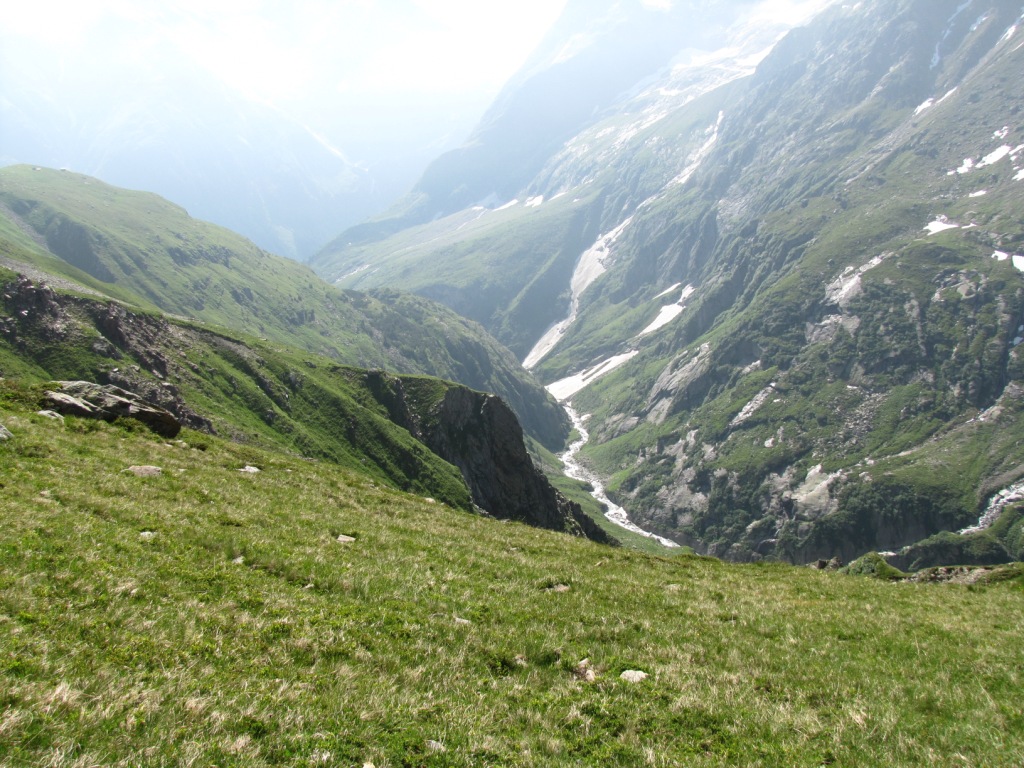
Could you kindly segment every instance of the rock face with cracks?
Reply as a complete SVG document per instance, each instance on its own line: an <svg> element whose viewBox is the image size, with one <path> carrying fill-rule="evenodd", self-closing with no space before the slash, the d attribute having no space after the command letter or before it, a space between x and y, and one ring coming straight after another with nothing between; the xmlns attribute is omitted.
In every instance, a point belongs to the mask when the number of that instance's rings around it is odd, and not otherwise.
<svg viewBox="0 0 1024 768"><path fill-rule="evenodd" d="M60 414L113 421L119 418L131 418L142 422L156 433L168 438L177 437L182 425L169 411L145 401L135 394L112 385L103 385L82 381L58 381L60 389L56 391L46 391L45 398L47 405Z"/></svg>

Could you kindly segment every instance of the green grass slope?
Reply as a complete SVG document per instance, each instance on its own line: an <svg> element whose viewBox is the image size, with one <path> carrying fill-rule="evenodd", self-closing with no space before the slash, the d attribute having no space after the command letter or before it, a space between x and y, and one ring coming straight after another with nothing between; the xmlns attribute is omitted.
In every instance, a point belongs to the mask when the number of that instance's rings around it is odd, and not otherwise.
<svg viewBox="0 0 1024 768"><path fill-rule="evenodd" d="M1024 713L1019 700L1024 590L1019 577L968 586L894 583L784 566L736 566L694 557L667 560L481 518L372 484L364 475L187 431L171 444L145 431L69 418L63 424L36 415L23 390L0 382L0 420L13 436L0 444L0 763L7 765L316 765L435 766L682 765L918 765L1013 766L1024 762ZM160 476L143 478L125 471L131 464L160 466ZM619 678L628 669L648 673L638 684ZM237 471L248 463L264 468L256 476Z"/></svg>
<svg viewBox="0 0 1024 768"><path fill-rule="evenodd" d="M527 431L548 446L558 447L568 430L567 418L534 378L519 366L517 360L478 325L429 300L393 292L370 295L333 289L302 264L268 253L231 231L190 218L186 211L153 194L124 190L80 174L26 166L0 168L0 258L9 269L34 269L138 306L246 333L335 358L349 365L436 376L500 395L515 410Z"/></svg>
<svg viewBox="0 0 1024 768"><path fill-rule="evenodd" d="M471 509L471 501L460 472L411 436L407 425L396 423L389 408L387 380L402 381L381 372L372 373L299 351L168 320L160 315L128 312L90 298L74 299L44 288L2 279L4 313L14 315L0 326L0 375L43 390L51 380L79 379L115 384L172 410L182 422L246 444L277 448L364 472L373 479L407 491L435 497L462 509ZM409 378L410 387L433 396L411 406L426 415L451 384L439 380ZM414 386L420 380L431 383L430 388Z"/></svg>

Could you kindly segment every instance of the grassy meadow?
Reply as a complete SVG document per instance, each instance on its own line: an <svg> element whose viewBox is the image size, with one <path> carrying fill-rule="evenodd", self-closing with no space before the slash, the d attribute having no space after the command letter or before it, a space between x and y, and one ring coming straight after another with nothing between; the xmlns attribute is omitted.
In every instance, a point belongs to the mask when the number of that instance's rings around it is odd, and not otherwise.
<svg viewBox="0 0 1024 768"><path fill-rule="evenodd" d="M890 765L1010 766L1024 763L1024 706L1020 697L1024 635L1024 584L1019 576L975 585L896 583L780 565L741 566L690 556L664 558L483 518L384 487L348 470L186 431L173 443L134 426L41 417L26 390L1 382L0 420L14 436L0 445L0 764L15 766L174 765L300 766L539 765ZM129 466L160 466L156 476L136 477ZM648 673L638 684L619 678L628 669Z"/></svg>

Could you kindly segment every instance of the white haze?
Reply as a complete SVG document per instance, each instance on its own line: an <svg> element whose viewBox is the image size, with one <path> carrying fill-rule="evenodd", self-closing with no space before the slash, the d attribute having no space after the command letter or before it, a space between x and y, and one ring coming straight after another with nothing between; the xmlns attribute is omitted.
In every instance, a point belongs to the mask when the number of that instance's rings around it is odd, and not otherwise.
<svg viewBox="0 0 1024 768"><path fill-rule="evenodd" d="M58 59L67 67L77 67L81 55L93 56L98 46L108 51L114 67L159 47L168 48L250 98L282 108L361 160L359 147L373 155L373 144L409 140L447 145L460 141L507 79L516 71L560 13L566 0L525 0L481 3L474 0L305 0L248 2L244 0L39 0L7 4L0 39L6 49L16 39L20 58ZM0 65L0 93L7 91L6 75L21 68ZM99 95L107 84L104 77L95 83ZM90 61L87 65L102 73L102 62Z"/></svg>

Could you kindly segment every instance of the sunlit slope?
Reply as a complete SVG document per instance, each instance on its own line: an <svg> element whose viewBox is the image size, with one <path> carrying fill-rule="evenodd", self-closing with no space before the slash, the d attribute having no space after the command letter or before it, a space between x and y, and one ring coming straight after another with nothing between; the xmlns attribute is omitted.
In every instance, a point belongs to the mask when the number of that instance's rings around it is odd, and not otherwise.
<svg viewBox="0 0 1024 768"><path fill-rule="evenodd" d="M3 682L1 762L280 764L569 765L589 764L784 765L856 764L921 765L955 753L967 765L1012 766L1024 757L1018 698L1022 603L1019 579L988 585L896 584L784 566L737 566L696 558L667 561L485 519L376 486L362 475L185 431L176 444L120 426L44 419L20 391L1 384L0 418L14 436L0 445L5 512L0 544L0 677ZM131 465L160 466L160 476L142 479L124 471ZM649 675L637 684L620 679L630 669ZM238 472L246 464L263 468L259 475Z"/></svg>
<svg viewBox="0 0 1024 768"><path fill-rule="evenodd" d="M495 253L517 266L485 272L496 300L480 320L514 348L552 390L592 417L586 455L636 521L701 551L736 559L849 559L871 549L895 550L975 524L994 499L1011 497L1024 472L1017 401L1022 381L1018 346L1024 323L1024 126L1020 125L1021 7L1015 2L908 1L835 4L805 28L794 30L755 65L734 55L744 37L710 32L702 64L681 54L674 66L643 82L556 151L509 208L478 213L478 220L466 225L463 212L375 243L345 245L332 254L354 270L342 282L402 284L475 312L458 301L481 277L462 265L489 264ZM558 293L559 307L538 316L526 335L504 322L534 287L515 275L519 264L545 276L544 291ZM1014 538L981 531L942 558L1019 557ZM536 259L533 237L550 244L576 238L547 273ZM977 424L993 438L987 449L965 437Z"/></svg>
<svg viewBox="0 0 1024 768"><path fill-rule="evenodd" d="M155 195L119 189L79 174L19 166L0 169L0 200L8 210L0 212L0 226L9 268L18 270L28 261L45 273L61 275L112 296L183 317L238 330L328 356L353 365L438 376L501 395L519 415L527 430L547 445L558 445L568 428L560 410L508 352L474 324L433 302L389 291L377 296L334 290L304 266L262 250L229 230L190 218L184 210Z"/></svg>

